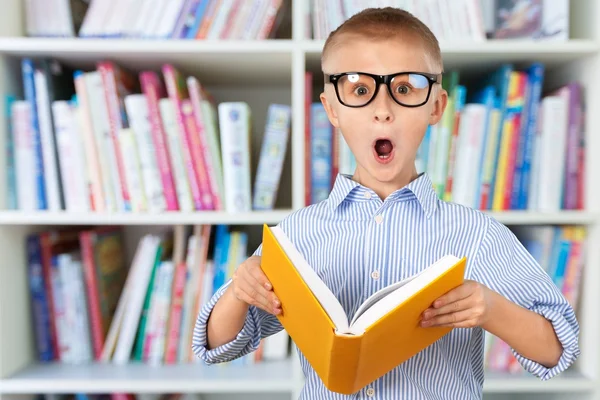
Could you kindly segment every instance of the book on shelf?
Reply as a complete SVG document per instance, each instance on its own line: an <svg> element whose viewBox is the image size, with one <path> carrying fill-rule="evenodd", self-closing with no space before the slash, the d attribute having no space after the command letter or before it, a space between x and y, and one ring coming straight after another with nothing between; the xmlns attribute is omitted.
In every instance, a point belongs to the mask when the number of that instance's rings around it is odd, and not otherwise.
<svg viewBox="0 0 600 400"><path fill-rule="evenodd" d="M67 37L116 39L212 39L259 40L277 38L282 30L284 36L288 36L290 29L286 18L289 14L289 1L277 0L153 0L146 1L134 0L29 0L24 3L27 35L33 37Z"/></svg>
<svg viewBox="0 0 600 400"><path fill-rule="evenodd" d="M94 70L69 69L56 60L24 58L22 64L24 98L8 95L8 145L15 157L9 157L7 171L11 204L14 209L86 212L142 212L155 213L169 211L224 210L230 212L275 209L283 162L286 158L291 126L291 106L284 104L271 104L267 107L262 146L258 162L260 168L255 177L250 176L252 121L252 111L249 104L237 101L216 101L210 91L194 76L183 75L173 64L163 64L159 71L145 70L134 72L108 61L98 61ZM245 111L242 125L231 125L231 117ZM231 143L235 144L235 153L229 148ZM245 164L237 166L243 158Z"/></svg>
<svg viewBox="0 0 600 400"><path fill-rule="evenodd" d="M428 127L417 153L416 166L418 172L428 172L439 198L478 209L495 211L518 210L549 212L585 209L585 153L586 143L584 87L576 79L554 87L544 83L545 64L535 61L521 70L509 63L502 64L482 76L463 84L459 70L451 70L444 74L443 87L448 93L447 106L441 121ZM312 92L307 90L305 102L311 106L305 110L309 128L305 132L308 151L306 155L307 170L306 203L311 204L325 199L331 189L337 173L354 174L355 162L347 146L343 142L343 133L331 125L321 102L312 102ZM312 76L308 72L306 79L310 81Z"/></svg>
<svg viewBox="0 0 600 400"><path fill-rule="evenodd" d="M193 227L179 226L164 229L151 234L141 234L133 254L126 253L124 228L109 226L45 230L28 236L26 244L29 288L37 361L81 365L95 363L164 365L200 363L200 359L193 353L192 338L195 322L201 308L227 280L248 255L248 233L225 226L198 225ZM234 360L231 364L248 365L264 361L285 359L289 353L289 337L283 331L261 341L256 352Z"/></svg>
<svg viewBox="0 0 600 400"><path fill-rule="evenodd" d="M294 342L313 367L329 390L346 394L353 393L391 370L449 332L450 327L421 328L419 322L423 311L430 307L437 298L463 283L466 263L466 259L448 255L443 257L420 273L390 285L376 292L364 301L350 320L338 300L300 253L281 228L264 225L261 267L273 286L273 291L281 301L282 313L277 317ZM397 350L390 352L390 347Z"/></svg>
<svg viewBox="0 0 600 400"><path fill-rule="evenodd" d="M549 226L519 226L511 228L516 236L526 249L544 269L554 284L559 288L566 299L578 313L579 299L581 288L581 279L585 261L586 237L586 227L569 225L561 226ZM489 371L517 374L522 374L523 370L510 347L504 341L490 334L486 334L484 356L485 368Z"/></svg>
<svg viewBox="0 0 600 400"><path fill-rule="evenodd" d="M362 10L372 7L393 7L406 10L417 17L430 28L440 42L481 42L489 39L532 40L538 41L543 40L564 41L569 39L569 0L531 0L523 1L501 0L430 0L426 1L408 0L373 0L363 1L345 0L337 2L329 2L325 0L311 0L306 15L307 28L305 32L305 37L323 40L344 21Z"/></svg>

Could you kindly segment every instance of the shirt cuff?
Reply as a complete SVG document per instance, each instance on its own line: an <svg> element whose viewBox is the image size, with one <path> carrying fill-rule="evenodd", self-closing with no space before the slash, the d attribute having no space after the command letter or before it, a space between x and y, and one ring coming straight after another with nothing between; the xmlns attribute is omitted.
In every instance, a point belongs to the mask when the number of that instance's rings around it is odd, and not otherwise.
<svg viewBox="0 0 600 400"><path fill-rule="evenodd" d="M563 350L558 362L554 367L548 368L534 361L523 356L512 349L513 354L525 370L545 381L559 374L571 366L578 357L580 353L580 349L578 343L578 334L577 327L574 328L572 324L559 312L547 306L542 305L538 305L531 308L531 310L541 315L550 321L562 346Z"/></svg>
<svg viewBox="0 0 600 400"><path fill-rule="evenodd" d="M251 306L247 314L246 319L242 328L235 338L229 342L210 350L207 347L207 325L209 317L216 303L224 293L230 282L228 282L214 294L208 303L203 306L197 318L193 334L192 349L195 355L201 359L205 364L212 364L230 361L250 353L259 347L261 334L260 326L257 322L257 313L255 307Z"/></svg>

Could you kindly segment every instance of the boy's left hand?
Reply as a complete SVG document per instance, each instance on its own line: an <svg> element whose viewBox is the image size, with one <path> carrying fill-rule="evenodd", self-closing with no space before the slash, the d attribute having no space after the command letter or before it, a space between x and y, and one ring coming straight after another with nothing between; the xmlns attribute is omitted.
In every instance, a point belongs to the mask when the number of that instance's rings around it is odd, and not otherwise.
<svg viewBox="0 0 600 400"><path fill-rule="evenodd" d="M492 297L489 289L476 281L466 280L463 284L447 293L436 300L430 308L423 312L421 326L428 327L441 326L459 328L469 328L483 325L489 317L489 313Z"/></svg>

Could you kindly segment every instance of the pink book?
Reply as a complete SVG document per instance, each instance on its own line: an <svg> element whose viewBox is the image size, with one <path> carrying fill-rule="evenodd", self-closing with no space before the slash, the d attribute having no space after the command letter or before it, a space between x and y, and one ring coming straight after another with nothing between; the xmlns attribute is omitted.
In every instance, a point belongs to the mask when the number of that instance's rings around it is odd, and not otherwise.
<svg viewBox="0 0 600 400"><path fill-rule="evenodd" d="M179 209L171 167L170 157L166 143L166 134L164 131L158 103L160 98L164 97L164 89L157 73L151 71L145 71L140 73L140 78L142 90L148 102L149 114L152 130L152 134L158 166L160 171L161 179L167 205L167 210L172 211Z"/></svg>
<svg viewBox="0 0 600 400"><path fill-rule="evenodd" d="M222 202L218 194L218 190L217 175L215 165L216 160L212 154L211 154L206 135L207 135L204 121L204 117L202 113L202 95L203 91L199 82L195 77L191 77L187 80L188 90L190 95L190 99L196 123L197 132L198 139L203 157L206 174L212 195L212 199L215 210L222 210L223 208Z"/></svg>
<svg viewBox="0 0 600 400"><path fill-rule="evenodd" d="M190 151L197 182L200 190L201 195L200 199L201 205L201 209L208 210L214 210L213 195L210 185L200 141L196 122L193 118L193 112L186 84L181 74L176 68L169 64L165 64L162 69L167 88L167 92L175 107L176 117L184 139L184 147L187 146ZM191 114L193 122L185 123L185 113ZM194 192L192 194L196 203Z"/></svg>
<svg viewBox="0 0 600 400"><path fill-rule="evenodd" d="M166 364L175 364L177 361L177 354L181 328L182 312L184 291L186 283L187 273L187 266L185 261L181 261L176 267L174 280L170 314L168 323L165 360Z"/></svg>
<svg viewBox="0 0 600 400"><path fill-rule="evenodd" d="M111 140L113 144L117 164L120 186L124 203L125 211L131 211L131 198L127 187L123 157L118 141L119 130L123 128L122 117L122 99L127 95L133 92L135 85L132 75L131 76L112 62L102 62L98 64L98 70L101 74L107 107L110 127Z"/></svg>
<svg viewBox="0 0 600 400"><path fill-rule="evenodd" d="M263 40L268 38L274 34L274 29L277 16L282 4L282 0L271 0L266 12L266 14L261 24L258 32L256 38L258 40Z"/></svg>

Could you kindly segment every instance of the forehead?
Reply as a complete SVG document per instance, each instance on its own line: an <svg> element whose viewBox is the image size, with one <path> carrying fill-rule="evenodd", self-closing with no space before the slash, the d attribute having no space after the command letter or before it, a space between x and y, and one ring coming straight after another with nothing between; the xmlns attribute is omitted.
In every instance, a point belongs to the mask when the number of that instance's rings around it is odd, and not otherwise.
<svg viewBox="0 0 600 400"><path fill-rule="evenodd" d="M386 74L404 71L437 72L431 69L430 57L421 40L410 38L399 38L375 40L356 35L345 35L329 49L323 64L323 72L328 73L335 73L351 71L357 71Z"/></svg>

